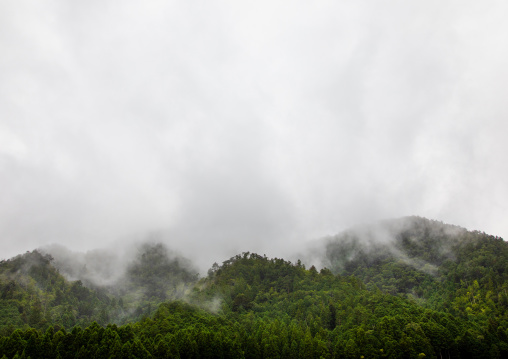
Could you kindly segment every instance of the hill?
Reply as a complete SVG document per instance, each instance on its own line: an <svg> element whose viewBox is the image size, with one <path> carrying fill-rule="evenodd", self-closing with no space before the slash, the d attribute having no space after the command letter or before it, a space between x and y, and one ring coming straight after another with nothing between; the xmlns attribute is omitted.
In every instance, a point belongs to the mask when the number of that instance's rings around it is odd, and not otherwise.
<svg viewBox="0 0 508 359"><path fill-rule="evenodd" d="M93 323L74 326L70 332L52 325L53 317L35 323L37 330L27 328L32 322L12 322L10 329L0 341L0 353L8 358L16 356L73 358L79 357L196 358L508 358L507 269L507 244L501 238L417 217L409 217L354 229L323 240L317 250L326 266L320 269L297 262L245 252L213 266L206 277L200 279L176 263L161 246L148 247L127 273L131 278L121 291L84 287L95 305L108 311L115 307L110 303L134 290L143 294L136 303L161 303L124 325ZM32 298L22 284L9 303L35 303L37 296L52 298L54 287L69 295L76 284L63 278L51 264L52 259L39 253L29 253L2 264L2 289L10 272L18 274L11 281L32 281ZM184 281L188 290L176 301L171 298L175 284ZM32 261L40 267L26 265L30 257L39 258Z"/></svg>
<svg viewBox="0 0 508 359"><path fill-rule="evenodd" d="M94 322L104 325L111 323L121 324L137 320L154 312L159 304L166 300L182 298L197 279L197 275L184 258L171 255L166 247L159 243L143 243L136 254L128 263L120 275L113 276L113 280L107 280L113 269L102 263L102 270L93 269L81 262L75 253L60 250L55 252L56 260L51 254L35 250L5 261L0 262L0 333L8 333L17 328L29 326L34 328L43 329L50 327L71 329L75 326L87 326ZM105 253L93 252L95 263L100 263ZM98 283L95 279L102 277L103 281Z"/></svg>
<svg viewBox="0 0 508 359"><path fill-rule="evenodd" d="M423 306L447 312L466 318L485 320L489 318L500 320L505 318L508 300L508 245L502 238L475 231L468 231L462 228L418 217L407 217L351 230L325 240L324 263L335 273L357 277L369 287L379 288L383 292L398 295L403 294L416 301Z"/></svg>
<svg viewBox="0 0 508 359"><path fill-rule="evenodd" d="M44 255L37 251L33 251L15 257L11 259L0 263L0 332L7 333L16 328L28 326L41 329L53 324L70 328L76 325L89 325L93 320L106 325L108 321L108 312L114 309L110 299L103 291L86 288L81 281L68 282L51 263L53 258L49 255Z"/></svg>

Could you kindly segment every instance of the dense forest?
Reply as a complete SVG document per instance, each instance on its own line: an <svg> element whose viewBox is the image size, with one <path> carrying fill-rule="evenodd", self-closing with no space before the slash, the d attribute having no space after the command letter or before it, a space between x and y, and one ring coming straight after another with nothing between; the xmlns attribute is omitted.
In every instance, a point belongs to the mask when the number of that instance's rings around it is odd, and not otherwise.
<svg viewBox="0 0 508 359"><path fill-rule="evenodd" d="M245 252L213 266L201 279L187 260L175 255L160 243L145 244L114 283L98 284L86 276L90 269L71 269L70 264L42 251L28 252L0 263L0 358L301 358L508 358L508 245L501 238L417 217L408 217L353 229L319 241L314 248L315 265Z"/></svg>

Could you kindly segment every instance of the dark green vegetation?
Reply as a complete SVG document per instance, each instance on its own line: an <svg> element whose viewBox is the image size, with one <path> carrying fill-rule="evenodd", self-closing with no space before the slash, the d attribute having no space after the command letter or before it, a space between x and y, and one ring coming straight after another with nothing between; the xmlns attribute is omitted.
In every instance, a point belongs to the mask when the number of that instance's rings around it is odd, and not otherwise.
<svg viewBox="0 0 508 359"><path fill-rule="evenodd" d="M17 328L29 326L38 329L45 329L51 325L55 328L71 329L76 326L84 327L96 322L100 325L111 323L122 324L138 320L157 309L157 305L165 300L181 298L197 280L197 274L190 270L184 259L170 256L166 248L160 244L143 244L139 253L127 267L124 274L115 285L98 286L87 280L68 281L52 263L54 258L49 254L43 254L38 251L29 252L9 260L0 262L0 334L6 334ZM73 276L87 278L81 273L71 272L68 268L60 268L64 272Z"/></svg>
<svg viewBox="0 0 508 359"><path fill-rule="evenodd" d="M175 259L167 258L162 247L148 246L135 263L128 268L129 284L116 291L112 288L86 288L78 282L68 282L53 268L49 257L33 252L2 263L0 278L2 300L0 352L6 358L124 358L453 358L508 358L508 246L502 239L420 218L412 217L344 233L324 241L323 261L329 269L307 268L302 264L245 252L211 268L207 277L198 280ZM141 307L138 315L126 316L131 323L122 325L118 320L119 302L129 297L129 310L124 303L122 312ZM70 312L73 317L67 322L62 318ZM167 300L172 296L183 299L178 301ZM133 299L132 291L138 293L137 299ZM105 325L109 320L118 323Z"/></svg>

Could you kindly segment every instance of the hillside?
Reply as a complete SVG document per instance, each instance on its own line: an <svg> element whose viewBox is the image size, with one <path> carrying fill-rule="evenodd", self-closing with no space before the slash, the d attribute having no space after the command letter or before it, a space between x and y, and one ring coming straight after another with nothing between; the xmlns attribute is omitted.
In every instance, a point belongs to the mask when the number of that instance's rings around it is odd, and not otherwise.
<svg viewBox="0 0 508 359"><path fill-rule="evenodd" d="M1 299L10 305L2 317L4 339L0 339L0 353L9 359L15 356L75 358L79 357L194 358L361 358L508 358L507 266L508 262L507 244L500 238L417 217L409 217L354 229L322 241L317 251L328 268L307 267L302 263L245 252L213 266L206 277L200 279L176 262L162 246L148 246L125 274L130 278L118 291L112 288L85 288L95 311L67 331L51 316L33 321L24 312L37 313L37 301L54 311L57 288L68 296L69 311L80 307L80 297L72 297L73 289L79 282L65 280L51 264L51 258L34 252L3 262L1 267L2 293L13 293L12 297ZM114 302L130 296L143 312L129 318L130 324L119 326L102 322L86 324L102 313L114 318ZM184 281L187 289L176 301L171 296ZM6 278L17 284L15 292L5 290L10 282ZM22 306L19 319L14 312ZM7 328L4 322L8 317L11 321Z"/></svg>
<svg viewBox="0 0 508 359"><path fill-rule="evenodd" d="M153 312L162 301L181 298L197 280L197 275L190 267L185 259L171 255L163 244L146 243L141 245L137 254L126 266L123 273L104 284L95 282L94 279L100 277L107 279L111 269L104 264L101 271L90 269L68 251L63 255L59 250L57 260L49 253L44 254L37 250L20 255L0 263L0 333L9 333L16 328L28 326L39 329L50 327L71 329L75 326L87 326L94 322L104 325L111 323L121 324L137 320ZM104 257L94 252L98 263Z"/></svg>
<svg viewBox="0 0 508 359"><path fill-rule="evenodd" d="M108 312L115 310L110 299L102 290L92 290L83 286L81 281L68 282L51 264L52 256L44 255L37 251L32 251L0 263L0 331L6 334L15 328L27 326L41 329L54 324L70 328L76 325L87 325L94 321L104 324L108 323Z"/></svg>
<svg viewBox="0 0 508 359"><path fill-rule="evenodd" d="M502 238L475 231L467 231L462 228L418 217L408 217L378 224L374 226L351 230L325 240L325 263L335 273L360 278L368 287L377 288L386 293L397 295L404 294L426 307L444 311L466 318L485 320L488 318L505 319L508 300L508 245Z"/></svg>

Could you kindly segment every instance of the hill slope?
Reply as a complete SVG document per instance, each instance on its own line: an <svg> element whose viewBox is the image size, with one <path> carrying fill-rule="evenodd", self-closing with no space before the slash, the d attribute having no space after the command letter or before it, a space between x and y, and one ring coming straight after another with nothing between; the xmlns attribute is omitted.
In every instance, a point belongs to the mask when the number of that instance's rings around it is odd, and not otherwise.
<svg viewBox="0 0 508 359"><path fill-rule="evenodd" d="M418 217L409 217L385 222L370 227L366 227L349 231L327 239L325 243L325 261L331 270L342 275L353 275L360 279L368 286L374 286L387 293L408 295L424 306L444 311L466 318L485 320L490 317L499 320L506 320L508 297L508 245L502 238L475 231L467 231L461 228Z"/></svg>
<svg viewBox="0 0 508 359"><path fill-rule="evenodd" d="M69 282L51 265L52 257L48 255L43 255L37 251L32 251L0 263L0 331L10 331L17 327L30 326L36 328L44 328L53 324L70 328L76 325L89 325L93 320L106 325L108 321L108 312L115 310L110 299L103 291L90 289L83 286L82 281Z"/></svg>
<svg viewBox="0 0 508 359"><path fill-rule="evenodd" d="M56 261L50 253L44 254L37 250L20 255L0 263L0 332L9 333L15 328L26 326L43 329L52 325L69 329L77 325L86 326L95 321L101 325L112 323L121 324L136 320L153 312L162 301L181 298L197 280L197 275L183 258L171 256L165 246L155 243L146 243L140 246L140 251L127 265L123 274L101 285L94 282L90 273L95 277L108 276L102 272L89 269L68 252L63 256L61 250Z"/></svg>
<svg viewBox="0 0 508 359"><path fill-rule="evenodd" d="M300 261L296 263L246 252L213 266L206 277L196 282L196 277L180 270L174 271L173 278L187 278L187 285L196 284L183 298L187 303L172 300L166 296L172 289L156 290L166 281L155 278L171 278L170 270L176 264L164 258L164 251L155 246L133 268L134 278L127 287L154 294L141 300L170 299L160 305L153 315L120 327L109 325L105 328L94 323L83 329L77 326L70 332L49 327L51 318L47 319L45 332L29 329L10 331L0 341L0 354L10 358L16 356L72 358L76 357L201 358L421 358L508 358L507 273L507 244L500 238L416 217L410 217L352 230L327 239L323 243L323 257L330 269L306 268ZM23 269L23 261L12 260L2 264L2 288L6 288L8 273L19 273L18 281L29 277L33 287L31 301L37 295L50 297L62 279L50 264L50 258L32 253L24 256L36 256L46 269ZM29 302L29 292L18 291L17 297L3 299ZM88 289L91 296L97 297L99 307L110 308L94 289ZM108 291L106 297L111 301L125 294ZM73 282L64 282L65 293L72 293Z"/></svg>

